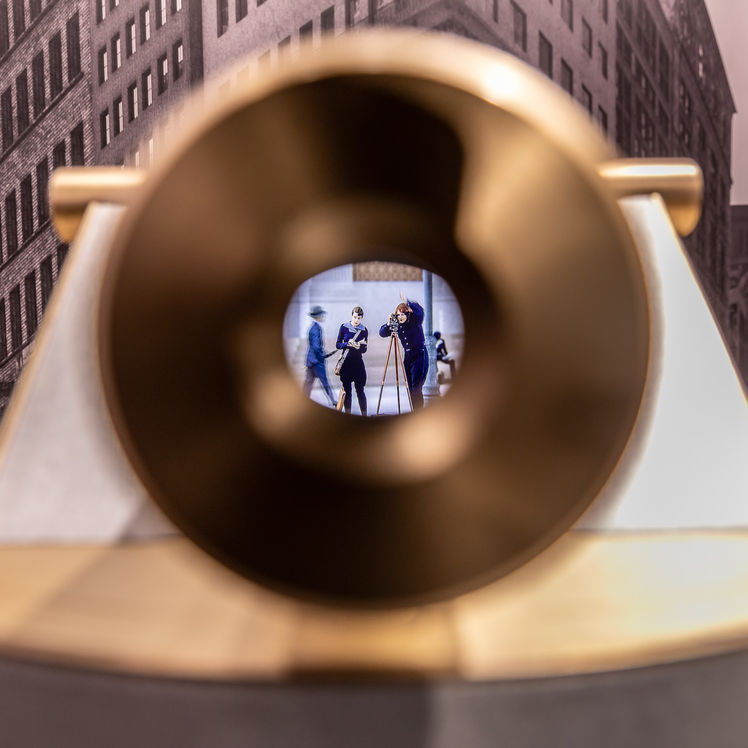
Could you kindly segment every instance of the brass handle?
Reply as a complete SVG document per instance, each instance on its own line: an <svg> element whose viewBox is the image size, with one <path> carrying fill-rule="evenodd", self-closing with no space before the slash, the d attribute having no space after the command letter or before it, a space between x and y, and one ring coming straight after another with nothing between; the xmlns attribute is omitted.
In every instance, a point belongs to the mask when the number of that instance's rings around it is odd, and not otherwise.
<svg viewBox="0 0 748 748"><path fill-rule="evenodd" d="M703 177L699 165L691 159L617 159L601 163L597 169L617 198L657 192L662 196L673 224L681 236L686 236L694 230L700 218L703 192ZM133 168L103 167L69 167L56 170L50 180L49 197L55 229L64 241L72 241L80 224L85 209L90 202L106 202L127 206L146 177L147 171Z"/></svg>
<svg viewBox="0 0 748 748"><path fill-rule="evenodd" d="M617 199L638 194L658 193L662 196L673 224L680 235L684 237L691 233L698 223L701 213L703 190L703 175L699 166L694 160L677 158L649 159L619 159L608 161L598 165L598 172L612 190Z"/></svg>
<svg viewBox="0 0 748 748"><path fill-rule="evenodd" d="M57 169L50 178L49 195L53 224L60 237L65 241L71 241L75 236L87 205L91 202L104 202L125 205L129 204L146 177L147 171L131 168L107 167L70 167Z"/></svg>

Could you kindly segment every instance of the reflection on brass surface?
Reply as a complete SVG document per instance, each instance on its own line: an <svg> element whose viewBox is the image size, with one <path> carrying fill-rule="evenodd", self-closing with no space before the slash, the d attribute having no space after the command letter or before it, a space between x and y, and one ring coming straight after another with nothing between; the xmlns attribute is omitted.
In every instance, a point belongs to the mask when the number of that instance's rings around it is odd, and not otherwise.
<svg viewBox="0 0 748 748"><path fill-rule="evenodd" d="M671 220L680 236L686 236L694 230L700 218L703 193L703 175L698 165L692 159L620 159L599 164L598 171L618 198L637 194L660 193L666 205Z"/></svg>
<svg viewBox="0 0 748 748"><path fill-rule="evenodd" d="M341 38L233 91L226 101L205 115L155 167L135 196L113 246L102 292L100 343L105 388L116 426L136 470L165 513L194 541L240 573L283 592L350 605L399 605L441 599L487 583L520 566L571 526L614 470L636 419L647 371L650 338L647 290L637 252L611 189L596 168L616 155L569 97L516 59L464 41L436 36L383 32ZM280 330L291 293L308 277L334 266L376 260L402 262L435 271L451 285L463 312L466 341L460 378L441 402L411 417L352 419L317 406L301 395L286 367Z"/></svg>
<svg viewBox="0 0 748 748"><path fill-rule="evenodd" d="M0 547L0 587L5 593L0 615L0 649L5 654L148 675L227 679L246 678L285 682L297 675L353 673L391 679L448 675L468 681L556 676L636 667L743 649L748 645L748 535L745 531L611 534L570 532L551 551L553 558L539 557L512 575L474 593L433 605L382 611L343 611L310 605L267 591L227 571L181 538L109 547Z"/></svg>
<svg viewBox="0 0 748 748"><path fill-rule="evenodd" d="M128 205L144 181L146 173L142 170L113 167L69 167L55 170L49 182L49 196L53 221L56 230L64 241L71 241L77 231L86 207L90 202L103 202Z"/></svg>

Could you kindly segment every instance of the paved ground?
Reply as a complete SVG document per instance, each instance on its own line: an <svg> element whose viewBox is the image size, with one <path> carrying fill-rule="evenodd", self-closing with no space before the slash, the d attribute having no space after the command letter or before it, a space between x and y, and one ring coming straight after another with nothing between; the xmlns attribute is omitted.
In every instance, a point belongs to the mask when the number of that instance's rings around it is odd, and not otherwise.
<svg viewBox="0 0 748 748"><path fill-rule="evenodd" d="M390 415L398 413L397 394L395 384L385 384L382 393L382 398L379 415ZM367 399L369 415L376 415L381 385L381 379L378 384L366 385L365 390ZM311 399L321 405L329 407L326 397L319 383L315 383L311 393ZM404 385L401 381L400 390L400 413L410 413L407 394ZM332 376L328 373L333 391L337 397L340 391L340 382L338 377ZM352 411L354 415L360 415L358 402L354 391L352 402ZM448 384L440 386L441 397L450 389Z"/></svg>

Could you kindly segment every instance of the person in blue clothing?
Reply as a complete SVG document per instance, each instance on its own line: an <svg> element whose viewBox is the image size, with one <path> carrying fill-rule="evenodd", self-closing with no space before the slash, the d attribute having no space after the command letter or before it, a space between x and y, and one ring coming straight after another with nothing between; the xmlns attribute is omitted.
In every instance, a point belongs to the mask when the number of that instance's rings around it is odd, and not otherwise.
<svg viewBox="0 0 748 748"><path fill-rule="evenodd" d="M306 360L306 376L303 386L303 393L309 398L315 379L319 379L332 407L335 407L336 403L326 375L323 331L321 324L325 318L326 312L321 306L315 305L309 313L313 320L308 332L308 348Z"/></svg>
<svg viewBox="0 0 748 748"><path fill-rule="evenodd" d="M359 305L352 309L350 322L343 323L340 328L335 348L342 350L340 369L335 369L340 376L344 392L343 408L346 413L350 413L352 404L352 388L355 387L361 415L367 416L367 401L364 388L366 383L366 371L362 355L367 351L368 339L368 330L362 323L364 312Z"/></svg>
<svg viewBox="0 0 748 748"><path fill-rule="evenodd" d="M422 306L416 302L408 299L401 293L402 302L397 307L395 311L397 326L397 334L404 351L403 364L414 410L423 407L423 397L422 390L428 370L428 355L426 349L423 328L424 310ZM385 323L379 330L380 337L388 337L391 333L389 324Z"/></svg>

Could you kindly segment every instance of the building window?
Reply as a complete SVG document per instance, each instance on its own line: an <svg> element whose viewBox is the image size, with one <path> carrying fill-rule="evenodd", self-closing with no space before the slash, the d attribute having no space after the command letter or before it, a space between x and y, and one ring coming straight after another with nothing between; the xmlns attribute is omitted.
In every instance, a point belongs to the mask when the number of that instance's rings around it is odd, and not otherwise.
<svg viewBox="0 0 748 748"><path fill-rule="evenodd" d="M49 40L49 72L50 98L53 100L61 93L63 85L62 52L61 34L57 33Z"/></svg>
<svg viewBox="0 0 748 748"><path fill-rule="evenodd" d="M605 23L608 23L609 17L609 0L601 0L601 12L602 18ZM606 130L607 132L607 127Z"/></svg>
<svg viewBox="0 0 748 748"><path fill-rule="evenodd" d="M114 115L114 128L113 132L114 136L120 135L124 128L124 107L122 98L119 97L115 99L113 107Z"/></svg>
<svg viewBox="0 0 748 748"><path fill-rule="evenodd" d="M66 143L64 139L63 141L58 142L53 149L52 160L53 169L66 165Z"/></svg>
<svg viewBox="0 0 748 748"><path fill-rule="evenodd" d="M173 58L173 77L175 81L182 75L184 68L184 48L181 38L173 46L172 54Z"/></svg>
<svg viewBox="0 0 748 748"><path fill-rule="evenodd" d="M10 87L7 87L0 98L0 113L2 117L2 141L3 149L7 149L12 145L14 137L13 120L12 91Z"/></svg>
<svg viewBox="0 0 748 748"><path fill-rule="evenodd" d="M137 36L135 20L136 19L132 18L126 22L126 55L129 59L136 51L137 47Z"/></svg>
<svg viewBox="0 0 748 748"><path fill-rule="evenodd" d="M313 33L313 21L311 20L301 26L299 30L299 36L301 40L307 37L311 37Z"/></svg>
<svg viewBox="0 0 748 748"><path fill-rule="evenodd" d="M291 37L287 36L278 43L278 59L285 59L290 51Z"/></svg>
<svg viewBox="0 0 748 748"><path fill-rule="evenodd" d="M182 0L171 0L171 10L172 14L174 14L182 10Z"/></svg>
<svg viewBox="0 0 748 748"><path fill-rule="evenodd" d="M48 196L49 169L47 157L46 157L36 165L37 207L37 221L40 226L44 224L49 218Z"/></svg>
<svg viewBox="0 0 748 748"><path fill-rule="evenodd" d="M131 122L139 117L139 96L136 82L132 82L128 89L127 93L128 97L128 101L129 121Z"/></svg>
<svg viewBox="0 0 748 748"><path fill-rule="evenodd" d="M345 24L346 28L350 28L354 25L355 21L356 14L358 9L358 0L345 0Z"/></svg>
<svg viewBox="0 0 748 748"><path fill-rule="evenodd" d="M584 18L582 20L582 40L583 48L589 57L592 57L593 45L592 29Z"/></svg>
<svg viewBox="0 0 748 748"><path fill-rule="evenodd" d="M492 7L492 17L494 22L498 24L499 18L499 4L498 0L493 0Z"/></svg>
<svg viewBox="0 0 748 748"><path fill-rule="evenodd" d="M20 294L20 285L14 286L9 295L10 309L11 337L11 348L15 351L21 348L23 344L22 333L21 305Z"/></svg>
<svg viewBox="0 0 748 748"><path fill-rule="evenodd" d="M581 100L583 105L591 116L593 113L593 109L592 94L586 86L582 85L582 95Z"/></svg>
<svg viewBox="0 0 748 748"><path fill-rule="evenodd" d="M113 10L120 5L120 0L110 0L110 10Z"/></svg>
<svg viewBox="0 0 748 748"><path fill-rule="evenodd" d="M23 242L27 240L32 236L34 231L33 212L33 203L32 180L31 175L27 174L21 181L21 230Z"/></svg>
<svg viewBox="0 0 748 748"><path fill-rule="evenodd" d="M112 74L121 67L121 41L119 33L116 33L111 40L111 53L112 57L111 64Z"/></svg>
<svg viewBox="0 0 748 748"><path fill-rule="evenodd" d="M53 275L52 256L49 256L43 260L40 267L41 285L41 299L42 313L45 310L52 292L53 286Z"/></svg>
<svg viewBox="0 0 748 748"><path fill-rule="evenodd" d="M66 26L67 36L68 77L69 82L75 79L81 72L80 39L79 17L77 13L69 19Z"/></svg>
<svg viewBox="0 0 748 748"><path fill-rule="evenodd" d="M146 109L152 104L153 98L153 88L152 73L149 67L142 75L143 108Z"/></svg>
<svg viewBox="0 0 748 748"><path fill-rule="evenodd" d="M46 93L44 89L44 52L39 52L31 62L31 78L34 95L34 117L38 117L43 112L46 105Z"/></svg>
<svg viewBox="0 0 748 748"><path fill-rule="evenodd" d="M96 17L97 23L101 23L106 17L107 13L107 7L106 0L96 0Z"/></svg>
<svg viewBox="0 0 748 748"><path fill-rule="evenodd" d="M7 342L6 312L5 307L5 299L0 299L0 360L4 359L8 355Z"/></svg>
<svg viewBox="0 0 748 748"><path fill-rule="evenodd" d="M36 274L33 270L25 276L24 283L24 289L27 339L30 339L34 334L37 328L38 323L37 308L36 279Z"/></svg>
<svg viewBox="0 0 748 748"><path fill-rule="evenodd" d="M320 20L320 28L322 34L333 33L335 28L334 6L330 6L321 13Z"/></svg>
<svg viewBox="0 0 748 748"><path fill-rule="evenodd" d="M10 40L8 16L7 0L2 0L0 3L0 57L7 52L10 46Z"/></svg>
<svg viewBox="0 0 748 748"><path fill-rule="evenodd" d="M604 133L608 134L608 116L606 110L602 107L598 105L598 120L600 127Z"/></svg>
<svg viewBox="0 0 748 748"><path fill-rule="evenodd" d="M28 85L27 74L25 70L20 73L16 79L16 93L17 115L17 123L19 135L26 130L29 125L29 114Z"/></svg>
<svg viewBox="0 0 748 748"><path fill-rule="evenodd" d="M168 85L168 59L166 53L157 60L157 86L159 95L164 93L167 89Z"/></svg>
<svg viewBox="0 0 748 748"><path fill-rule="evenodd" d="M141 8L140 13L141 39L141 44L143 44L149 40L151 36L151 20L150 7L146 5Z"/></svg>
<svg viewBox="0 0 748 748"><path fill-rule="evenodd" d="M566 92L573 96L573 70L563 58L561 61L561 86Z"/></svg>
<svg viewBox="0 0 748 748"><path fill-rule="evenodd" d="M17 252L18 248L17 213L16 190L12 190L5 198L5 222L7 255L10 257Z"/></svg>
<svg viewBox="0 0 748 748"><path fill-rule="evenodd" d="M598 43L599 54L600 58L600 66L601 72L604 78L608 80L608 54L606 48L600 43Z"/></svg>
<svg viewBox="0 0 748 748"><path fill-rule="evenodd" d="M107 47L105 46L99 49L97 57L98 61L98 69L99 83L100 85L107 81L109 77L108 52Z"/></svg>
<svg viewBox="0 0 748 748"><path fill-rule="evenodd" d="M161 27L165 24L166 20L166 0L156 0L156 27L157 29Z"/></svg>
<svg viewBox="0 0 748 748"><path fill-rule="evenodd" d="M56 256L57 262L58 276L59 276L67 255L69 247L67 243L61 243L57 245Z"/></svg>
<svg viewBox="0 0 748 748"><path fill-rule="evenodd" d="M216 0L217 4L217 34L220 38L228 29L229 22L228 11L228 0Z"/></svg>
<svg viewBox="0 0 748 748"><path fill-rule="evenodd" d="M235 6L236 20L238 21L243 19L247 15L248 9L248 4L247 0L236 0L236 8Z"/></svg>
<svg viewBox="0 0 748 748"><path fill-rule="evenodd" d="M670 59L669 54L662 40L659 41L658 62L658 83L663 94L666 100L670 100Z"/></svg>
<svg viewBox="0 0 748 748"><path fill-rule="evenodd" d="M541 33L539 33L539 67L541 71L551 79L553 79L553 47L549 40Z"/></svg>
<svg viewBox="0 0 748 748"><path fill-rule="evenodd" d="M563 20L571 31L574 27L573 22L573 0L561 0L561 16Z"/></svg>
<svg viewBox="0 0 748 748"><path fill-rule="evenodd" d="M25 4L24 0L13 0L13 15L14 39L17 40L24 31L26 27L25 20L25 10L24 6Z"/></svg>
<svg viewBox="0 0 748 748"><path fill-rule="evenodd" d="M109 110L107 109L100 113L100 136L101 147L104 148L111 142L111 120Z"/></svg>
<svg viewBox="0 0 748 748"><path fill-rule="evenodd" d="M526 14L514 1L512 4L513 20L513 36L515 45L519 46L523 51L527 51L527 35Z"/></svg>
<svg viewBox="0 0 748 748"><path fill-rule="evenodd" d="M71 165L84 165L84 138L83 123L81 122L70 132L71 146Z"/></svg>
<svg viewBox="0 0 748 748"><path fill-rule="evenodd" d="M154 139L152 136L147 139L148 161L149 165L153 164L154 158Z"/></svg>

